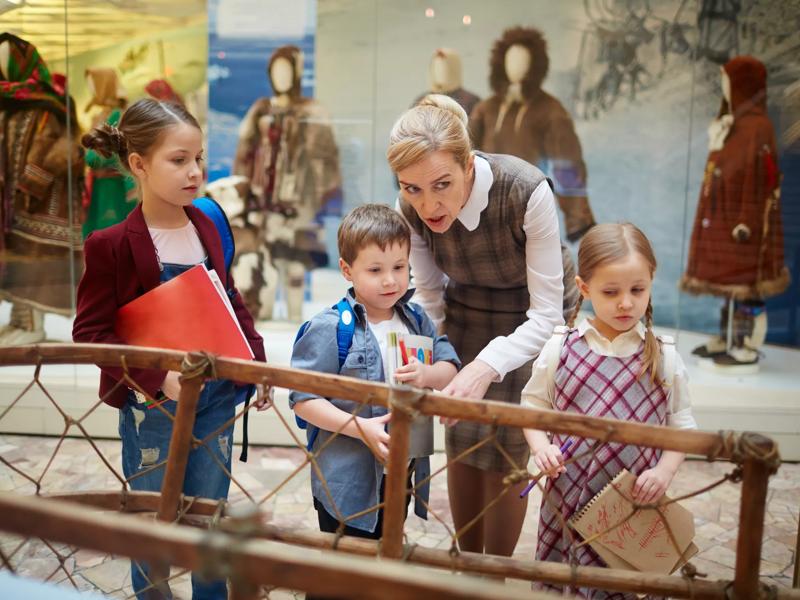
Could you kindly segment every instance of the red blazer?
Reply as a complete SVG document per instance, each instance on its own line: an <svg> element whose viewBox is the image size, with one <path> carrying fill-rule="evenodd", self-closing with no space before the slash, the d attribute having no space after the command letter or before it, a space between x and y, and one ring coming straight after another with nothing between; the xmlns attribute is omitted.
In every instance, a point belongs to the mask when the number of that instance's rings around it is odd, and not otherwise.
<svg viewBox="0 0 800 600"><path fill-rule="evenodd" d="M160 273L154 246L139 204L124 221L111 227L93 232L84 242L85 270L77 290L77 312L73 327L73 342L125 344L114 332L114 323L117 309L160 284ZM225 269L221 240L214 223L195 207L187 206L184 210L196 228L214 269L228 289L234 289L234 281ZM263 340L255 329L253 320L237 290L231 301L236 315L257 361L266 362ZM129 369L129 374L133 380L152 396L157 392L166 376L166 372L147 369ZM122 367L101 367L99 397L105 396L122 377ZM119 386L105 401L112 406L119 408L125 404L128 386Z"/></svg>

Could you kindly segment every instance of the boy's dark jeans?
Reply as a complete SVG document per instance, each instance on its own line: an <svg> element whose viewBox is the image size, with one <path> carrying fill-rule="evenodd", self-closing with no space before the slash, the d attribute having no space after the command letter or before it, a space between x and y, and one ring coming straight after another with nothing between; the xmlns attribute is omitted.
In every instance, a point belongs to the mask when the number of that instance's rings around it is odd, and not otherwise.
<svg viewBox="0 0 800 600"><path fill-rule="evenodd" d="M314 498L313 502L318 514L319 527L321 532L334 533L339 529L339 522L335 516L329 514L318 500ZM361 538L377 540L381 539L383 524L383 508L378 510L378 518L375 530L371 532L345 525L344 535ZM337 597L327 596L318 596L306 595L306 600L337 600ZM407 484L407 489L412 488L412 477L414 466L413 460L409 467L409 472ZM380 503L384 502L385 477L381 480L380 493ZM407 517L408 509L410 502L410 495L406 495L404 518Z"/></svg>

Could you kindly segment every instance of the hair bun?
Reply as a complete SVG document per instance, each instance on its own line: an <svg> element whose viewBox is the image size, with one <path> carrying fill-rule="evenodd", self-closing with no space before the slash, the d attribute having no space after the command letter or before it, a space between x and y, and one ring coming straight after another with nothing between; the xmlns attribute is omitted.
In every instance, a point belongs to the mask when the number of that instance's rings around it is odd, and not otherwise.
<svg viewBox="0 0 800 600"><path fill-rule="evenodd" d="M124 133L115 126L107 123L102 124L83 136L81 141L83 146L89 149L93 149L106 158L116 155L123 159L127 153L127 142Z"/></svg>
<svg viewBox="0 0 800 600"><path fill-rule="evenodd" d="M468 115L461 105L452 98L446 95L440 94L428 94L418 102L417 106L432 106L451 113L455 116L466 126L468 125Z"/></svg>

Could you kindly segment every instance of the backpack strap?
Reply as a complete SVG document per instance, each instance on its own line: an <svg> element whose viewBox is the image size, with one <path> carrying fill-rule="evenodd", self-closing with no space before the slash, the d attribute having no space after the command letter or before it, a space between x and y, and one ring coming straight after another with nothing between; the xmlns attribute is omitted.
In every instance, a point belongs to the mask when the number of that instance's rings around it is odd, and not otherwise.
<svg viewBox="0 0 800 600"><path fill-rule="evenodd" d="M354 336L355 328L355 316L346 298L342 298L334 307L337 311L339 315L339 319L337 327L337 345L339 366L340 371L345 362Z"/></svg>
<svg viewBox="0 0 800 600"><path fill-rule="evenodd" d="M229 273L235 254L235 245L232 230L226 214L218 203L213 199L207 196L203 196L194 200L192 204L207 216L214 224L220 236L226 273ZM244 400L245 410L243 418L243 430L242 449L240 455L240 461L247 462L249 439L248 433L249 427L249 404L251 396L255 393L255 385L237 387L235 405ZM234 289L225 289L231 299L235 294Z"/></svg>
<svg viewBox="0 0 800 600"><path fill-rule="evenodd" d="M235 245L232 230L226 214L218 203L210 197L204 196L194 200L192 204L206 215L213 222L216 227L221 239L226 272L230 270L235 254Z"/></svg>
<svg viewBox="0 0 800 600"><path fill-rule="evenodd" d="M344 298L331 308L337 309L339 317L336 330L338 362L340 372L346 360L354 336L355 328L355 316L346 298ZM299 416L295 415L295 420L299 428L308 430L308 439L307 450L310 452L319 433L319 428L310 424ZM309 320L301 325L295 338L294 344L296 344L305 333L309 325Z"/></svg>
<svg viewBox="0 0 800 600"><path fill-rule="evenodd" d="M676 370L677 352L674 337L667 335L658 336L661 349L661 378L667 386L672 385Z"/></svg>
<svg viewBox="0 0 800 600"><path fill-rule="evenodd" d="M556 337L560 338L559 345L559 354L560 356L560 351L570 331L569 327L565 325L560 325L555 327L552 337ZM557 360L548 365L547 374L548 381L554 381L556 371L559 365L559 361Z"/></svg>
<svg viewBox="0 0 800 600"><path fill-rule="evenodd" d="M421 307L415 304L409 302L406 305L411 313L414 317L417 324L418 331L422 327L423 315Z"/></svg>

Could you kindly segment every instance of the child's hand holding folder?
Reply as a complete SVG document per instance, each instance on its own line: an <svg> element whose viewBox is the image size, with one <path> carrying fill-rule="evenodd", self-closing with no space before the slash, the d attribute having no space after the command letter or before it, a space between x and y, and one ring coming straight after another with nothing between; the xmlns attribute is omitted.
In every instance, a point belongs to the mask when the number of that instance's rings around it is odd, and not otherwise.
<svg viewBox="0 0 800 600"><path fill-rule="evenodd" d="M431 367L422 363L415 357L411 355L403 365L396 368L394 374L395 380L399 383L406 384L421 388L431 387L427 381L427 375Z"/></svg>

